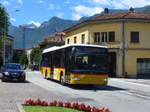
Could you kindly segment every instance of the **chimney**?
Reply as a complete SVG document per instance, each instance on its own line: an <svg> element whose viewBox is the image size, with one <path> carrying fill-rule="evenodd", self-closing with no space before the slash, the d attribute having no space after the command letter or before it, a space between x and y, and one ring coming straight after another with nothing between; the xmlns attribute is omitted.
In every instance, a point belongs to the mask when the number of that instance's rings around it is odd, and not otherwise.
<svg viewBox="0 0 150 112"><path fill-rule="evenodd" d="M132 8L129 8L129 12L134 12L134 8L130 7Z"/></svg>
<svg viewBox="0 0 150 112"><path fill-rule="evenodd" d="M109 14L109 9L107 8L104 9L104 14Z"/></svg>

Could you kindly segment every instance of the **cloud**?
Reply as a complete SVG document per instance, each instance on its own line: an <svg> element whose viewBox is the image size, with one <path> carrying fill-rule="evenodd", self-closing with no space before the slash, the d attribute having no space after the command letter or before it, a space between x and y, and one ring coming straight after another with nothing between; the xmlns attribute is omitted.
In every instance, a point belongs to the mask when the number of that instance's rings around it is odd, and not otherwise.
<svg viewBox="0 0 150 112"><path fill-rule="evenodd" d="M127 8L132 7L142 7L146 5L149 5L150 3L150 1L148 0L123 0L119 2ZM118 6L116 4L118 3L113 3L113 5ZM115 1L118 2L120 1ZM115 8L117 8L116 6Z"/></svg>
<svg viewBox="0 0 150 112"><path fill-rule="evenodd" d="M56 16L61 18L65 15L64 14L60 12L61 13L57 13Z"/></svg>
<svg viewBox="0 0 150 112"><path fill-rule="evenodd" d="M59 10L62 9L58 6L52 5L54 4L49 4L48 7L48 9L53 10L54 9Z"/></svg>
<svg viewBox="0 0 150 112"><path fill-rule="evenodd" d="M52 4L49 4L48 8L49 6L49 9L54 9L56 7Z"/></svg>
<svg viewBox="0 0 150 112"><path fill-rule="evenodd" d="M74 18L71 19L75 20L79 20L82 16L78 14L74 13L72 13L72 17Z"/></svg>
<svg viewBox="0 0 150 112"><path fill-rule="evenodd" d="M16 22L16 19L14 18L10 18L11 21Z"/></svg>
<svg viewBox="0 0 150 112"><path fill-rule="evenodd" d="M43 4L41 3L45 3L45 1L43 0L38 0L38 3Z"/></svg>
<svg viewBox="0 0 150 112"><path fill-rule="evenodd" d="M0 2L1 4L6 5L11 5L11 3L7 1L2 1L4 2Z"/></svg>
<svg viewBox="0 0 150 112"><path fill-rule="evenodd" d="M23 0L16 0L19 4L23 4Z"/></svg>
<svg viewBox="0 0 150 112"><path fill-rule="evenodd" d="M97 6L110 7L118 9L126 8L133 7L142 7L148 5L150 5L150 4L149 0L87 0L85 1L93 5Z"/></svg>
<svg viewBox="0 0 150 112"><path fill-rule="evenodd" d="M70 4L72 2L68 0L69 1L65 1L65 4Z"/></svg>
<svg viewBox="0 0 150 112"><path fill-rule="evenodd" d="M110 5L110 0L87 0L87 2L88 2L95 5Z"/></svg>
<svg viewBox="0 0 150 112"><path fill-rule="evenodd" d="M91 16L95 14L99 13L103 11L103 8L99 7L88 7L81 5L77 5L79 6L76 6L72 8L74 11L73 15L72 13L73 19L76 18L77 19L78 18L79 20L79 17L86 16Z"/></svg>
<svg viewBox="0 0 150 112"><path fill-rule="evenodd" d="M31 21L27 24L33 24L37 26L38 28L41 24L40 23L33 21Z"/></svg>

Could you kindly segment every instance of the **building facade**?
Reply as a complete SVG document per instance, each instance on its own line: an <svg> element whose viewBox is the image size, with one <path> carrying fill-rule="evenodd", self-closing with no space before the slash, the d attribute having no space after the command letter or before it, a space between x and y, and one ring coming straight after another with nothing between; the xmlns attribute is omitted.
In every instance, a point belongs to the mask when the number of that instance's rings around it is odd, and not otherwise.
<svg viewBox="0 0 150 112"><path fill-rule="evenodd" d="M5 39L5 59L6 63L12 62L13 54L13 47L14 41L14 37L13 37L9 35L7 35Z"/></svg>
<svg viewBox="0 0 150 112"><path fill-rule="evenodd" d="M44 38L43 41L38 44L38 46L42 49L44 49L55 46L61 46L65 44L65 33L63 32L58 32L52 35L50 35Z"/></svg>
<svg viewBox="0 0 150 112"><path fill-rule="evenodd" d="M150 77L150 24L150 14L146 14L142 13L134 12L133 9L126 12L111 14L109 14L108 8L104 13L103 15L98 16L90 18L76 25L65 30L66 34L65 44L90 44L103 45L108 47L110 56L109 67L109 75L113 77L134 77L132 78L139 77L143 78L146 77Z"/></svg>

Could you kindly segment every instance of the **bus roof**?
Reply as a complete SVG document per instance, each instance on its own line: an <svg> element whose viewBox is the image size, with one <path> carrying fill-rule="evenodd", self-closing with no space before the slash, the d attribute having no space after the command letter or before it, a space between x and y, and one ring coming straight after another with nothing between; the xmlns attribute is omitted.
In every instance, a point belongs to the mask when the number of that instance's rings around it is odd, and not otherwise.
<svg viewBox="0 0 150 112"><path fill-rule="evenodd" d="M80 44L67 44L69 45L64 45L59 47L57 46L51 47L44 50L43 51L42 53L45 53L57 50L69 47L76 46L80 46L91 47L95 47L104 48L108 48L106 46L94 45Z"/></svg>

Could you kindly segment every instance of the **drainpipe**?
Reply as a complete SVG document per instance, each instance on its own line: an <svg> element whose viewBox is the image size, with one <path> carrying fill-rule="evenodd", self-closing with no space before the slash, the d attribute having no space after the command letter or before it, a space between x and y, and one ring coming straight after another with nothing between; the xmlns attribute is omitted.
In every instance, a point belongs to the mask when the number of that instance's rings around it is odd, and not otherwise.
<svg viewBox="0 0 150 112"><path fill-rule="evenodd" d="M88 27L88 42L86 43L90 44L90 32Z"/></svg>
<svg viewBox="0 0 150 112"><path fill-rule="evenodd" d="M122 64L121 62L122 72L122 76L125 77L125 21L124 20L122 21L121 30L122 28L121 33L121 59L122 61L121 60Z"/></svg>

